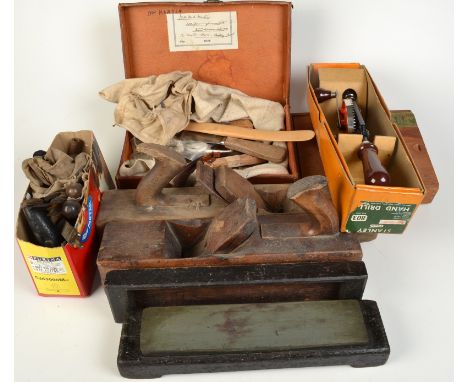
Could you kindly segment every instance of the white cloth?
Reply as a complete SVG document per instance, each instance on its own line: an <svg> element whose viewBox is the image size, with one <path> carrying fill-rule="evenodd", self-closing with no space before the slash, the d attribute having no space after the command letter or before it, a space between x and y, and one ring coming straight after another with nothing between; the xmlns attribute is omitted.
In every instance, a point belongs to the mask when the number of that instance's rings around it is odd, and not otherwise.
<svg viewBox="0 0 468 382"><path fill-rule="evenodd" d="M284 107L279 103L267 100L248 96L240 91L222 86L209 84L192 79L192 72L181 72L177 71L166 74L141 78L127 79L106 88L99 93L104 99L117 104L114 115L116 124L128 130L136 137L145 143L154 143L167 145L173 137L187 126L190 120L198 122L214 122L225 123L235 120L247 118L251 120L255 128L265 130L284 130Z"/></svg>

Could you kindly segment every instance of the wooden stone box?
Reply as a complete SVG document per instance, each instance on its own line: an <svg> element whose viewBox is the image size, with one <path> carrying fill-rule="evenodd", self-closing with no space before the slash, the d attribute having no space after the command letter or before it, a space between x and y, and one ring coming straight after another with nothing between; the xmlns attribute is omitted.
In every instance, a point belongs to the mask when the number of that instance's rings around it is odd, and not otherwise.
<svg viewBox="0 0 468 382"><path fill-rule="evenodd" d="M355 367L377 366L386 363L390 350L376 302L361 300L368 274L362 261L351 262L331 262L295 264L269 264L228 267L196 267L163 269L115 270L106 274L105 288L116 322L123 322L122 334L118 353L118 367L122 376L129 378L153 378L168 374L229 371L274 368L339 365L346 364Z"/></svg>
<svg viewBox="0 0 468 382"><path fill-rule="evenodd" d="M273 303L206 305L175 307L154 307L131 311L123 327L118 356L118 367L122 376L129 378L156 378L166 374L174 374L317 366L348 365L355 367L379 366L387 361L390 350L377 305L374 301L342 300L313 301Z"/></svg>

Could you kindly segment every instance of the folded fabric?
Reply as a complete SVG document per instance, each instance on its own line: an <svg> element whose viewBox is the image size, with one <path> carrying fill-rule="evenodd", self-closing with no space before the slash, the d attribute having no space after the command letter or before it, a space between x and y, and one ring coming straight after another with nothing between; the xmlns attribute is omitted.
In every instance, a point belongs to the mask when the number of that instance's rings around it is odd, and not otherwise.
<svg viewBox="0 0 468 382"><path fill-rule="evenodd" d="M255 128L266 130L280 130L284 128L284 113L283 106L279 103L263 99L248 96L240 91L222 86L209 84L193 79L191 72L181 72L177 71L166 74L141 78L127 79L106 88L99 93L104 99L117 104L114 115L115 121L118 126L125 128L144 143L168 144L173 136L183 130L191 120L198 122L214 122L225 123L235 120L247 118L251 120Z"/></svg>
<svg viewBox="0 0 468 382"><path fill-rule="evenodd" d="M84 152L77 155L74 159L62 151L51 147L43 157L38 156L24 160L22 164L22 169L26 176L30 181L30 186L32 190L32 197L39 198L45 197L54 192L62 190L66 184L74 183L80 180L87 184L88 171L91 161L91 156Z"/></svg>
<svg viewBox="0 0 468 382"><path fill-rule="evenodd" d="M154 167L155 163L155 158L146 158L138 156L131 159L124 161L120 167L119 172L121 176L144 176L150 170Z"/></svg>

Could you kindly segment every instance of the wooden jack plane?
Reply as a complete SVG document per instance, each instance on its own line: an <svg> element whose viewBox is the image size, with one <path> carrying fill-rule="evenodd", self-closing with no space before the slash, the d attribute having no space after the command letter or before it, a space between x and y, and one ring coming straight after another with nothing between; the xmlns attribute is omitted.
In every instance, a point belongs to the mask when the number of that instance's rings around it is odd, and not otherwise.
<svg viewBox="0 0 468 382"><path fill-rule="evenodd" d="M183 172L188 165L183 157L169 148L153 144L143 144L137 147L139 151L154 156L157 165L141 180L136 190L110 190L104 192L96 227L102 234L102 242L98 257L98 265L102 280L110 270L170 267L216 266L252 264L321 261L359 261L362 257L360 243L354 236L340 233L337 213L332 203L325 177L320 175L305 177L292 184L253 185L230 168L223 166L214 169L199 159L196 166L196 183L194 187L168 187L171 181Z"/></svg>

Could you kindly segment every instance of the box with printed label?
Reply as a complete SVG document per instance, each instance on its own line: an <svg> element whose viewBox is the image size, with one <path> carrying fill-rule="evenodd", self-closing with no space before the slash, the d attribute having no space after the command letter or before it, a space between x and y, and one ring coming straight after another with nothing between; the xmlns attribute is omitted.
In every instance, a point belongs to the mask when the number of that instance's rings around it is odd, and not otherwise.
<svg viewBox="0 0 468 382"><path fill-rule="evenodd" d="M72 140L79 140L84 142L83 150L91 159L81 200L81 208L72 231L77 234L73 245L63 239L61 246L40 246L33 232L22 208L18 214L16 232L16 237L26 265L39 295L44 296L88 296L91 292L95 273L98 248L97 233L95 227L95 221L98 212L102 190L115 187L97 142L92 132L83 130L76 132L62 132L55 137L49 149L53 148L66 152ZM24 201L32 195L31 187L27 188Z"/></svg>
<svg viewBox="0 0 468 382"><path fill-rule="evenodd" d="M417 208L425 197L426 189L418 169L414 162L410 152L381 95L365 66L356 63L344 64L312 64L309 68L307 98L310 115L325 172L334 204L340 216L340 228L342 232L373 233L403 233ZM357 92L357 102L362 113L361 124L367 128L368 140L378 147L378 158L388 172L388 183L376 185L368 181L364 176L366 169L359 151L364 141L363 134L342 134L342 118L340 112L340 106L346 103L341 101L346 98L345 91L350 88ZM324 94L325 89L333 93L333 97L319 99L319 91Z"/></svg>

